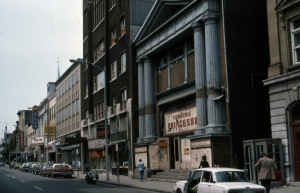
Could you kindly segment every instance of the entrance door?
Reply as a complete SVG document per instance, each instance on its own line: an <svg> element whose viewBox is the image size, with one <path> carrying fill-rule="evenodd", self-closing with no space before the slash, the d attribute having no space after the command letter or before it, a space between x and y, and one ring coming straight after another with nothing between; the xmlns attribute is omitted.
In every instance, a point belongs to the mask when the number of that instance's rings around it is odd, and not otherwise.
<svg viewBox="0 0 300 193"><path fill-rule="evenodd" d="M294 151L294 155L295 171L295 179L296 181L300 181L300 126L297 126L293 128L293 139Z"/></svg>
<svg viewBox="0 0 300 193"><path fill-rule="evenodd" d="M181 164L180 155L180 139L181 138L177 137L175 138L174 139L174 147L173 151L174 149L173 155L174 153L174 159L175 169L180 169L180 162Z"/></svg>

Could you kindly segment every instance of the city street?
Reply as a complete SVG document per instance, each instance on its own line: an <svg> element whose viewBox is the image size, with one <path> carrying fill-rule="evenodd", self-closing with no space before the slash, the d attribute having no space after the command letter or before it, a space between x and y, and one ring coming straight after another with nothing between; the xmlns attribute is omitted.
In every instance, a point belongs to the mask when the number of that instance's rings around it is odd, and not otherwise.
<svg viewBox="0 0 300 193"><path fill-rule="evenodd" d="M117 193L150 193L154 191L149 191L127 187L117 186L117 185L101 183L99 182L95 184L89 184L81 178L79 178L75 175L71 178L64 178L58 177L56 178L44 177L26 172L22 172L18 170L12 169L5 167L0 167L0 182L1 192L20 193L28 192L33 193L39 193L43 192L45 193L62 192L83 193L81 192L92 193L106 192L108 193L112 192Z"/></svg>

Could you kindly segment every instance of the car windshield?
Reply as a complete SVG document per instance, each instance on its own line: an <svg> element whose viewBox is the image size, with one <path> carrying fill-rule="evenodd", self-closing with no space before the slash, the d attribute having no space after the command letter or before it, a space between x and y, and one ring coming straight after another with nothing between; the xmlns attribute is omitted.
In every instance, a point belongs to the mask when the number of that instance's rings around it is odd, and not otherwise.
<svg viewBox="0 0 300 193"><path fill-rule="evenodd" d="M236 171L224 171L220 172L216 172L216 178L217 182L247 182L248 180L244 172Z"/></svg>

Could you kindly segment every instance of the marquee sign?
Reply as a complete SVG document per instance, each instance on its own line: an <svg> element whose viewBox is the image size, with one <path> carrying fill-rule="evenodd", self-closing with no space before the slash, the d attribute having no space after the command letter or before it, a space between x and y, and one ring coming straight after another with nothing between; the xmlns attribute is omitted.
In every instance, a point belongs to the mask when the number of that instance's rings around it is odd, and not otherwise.
<svg viewBox="0 0 300 193"><path fill-rule="evenodd" d="M166 135L175 134L192 131L196 129L197 125L197 116L196 107L190 107L192 108L188 108L180 110L167 113L165 113L165 125Z"/></svg>

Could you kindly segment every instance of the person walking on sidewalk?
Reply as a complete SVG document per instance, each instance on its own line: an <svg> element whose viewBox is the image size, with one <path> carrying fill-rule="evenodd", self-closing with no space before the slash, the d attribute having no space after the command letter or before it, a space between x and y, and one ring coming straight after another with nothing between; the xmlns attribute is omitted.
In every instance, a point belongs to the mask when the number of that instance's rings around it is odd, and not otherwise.
<svg viewBox="0 0 300 193"><path fill-rule="evenodd" d="M257 166L259 170L258 174L258 178L261 182L261 185L265 187L266 189L266 193L270 193L270 188L271 182L273 179L277 179L275 177L274 169L275 171L277 168L277 167L274 160L270 158L267 157L267 154L262 152L260 155L260 159L259 160L255 165L256 168Z"/></svg>
<svg viewBox="0 0 300 193"><path fill-rule="evenodd" d="M140 176L140 181L142 182L145 180L143 178L144 174L144 170L146 167L144 165L144 161L143 163L141 159L139 159L138 167Z"/></svg>

